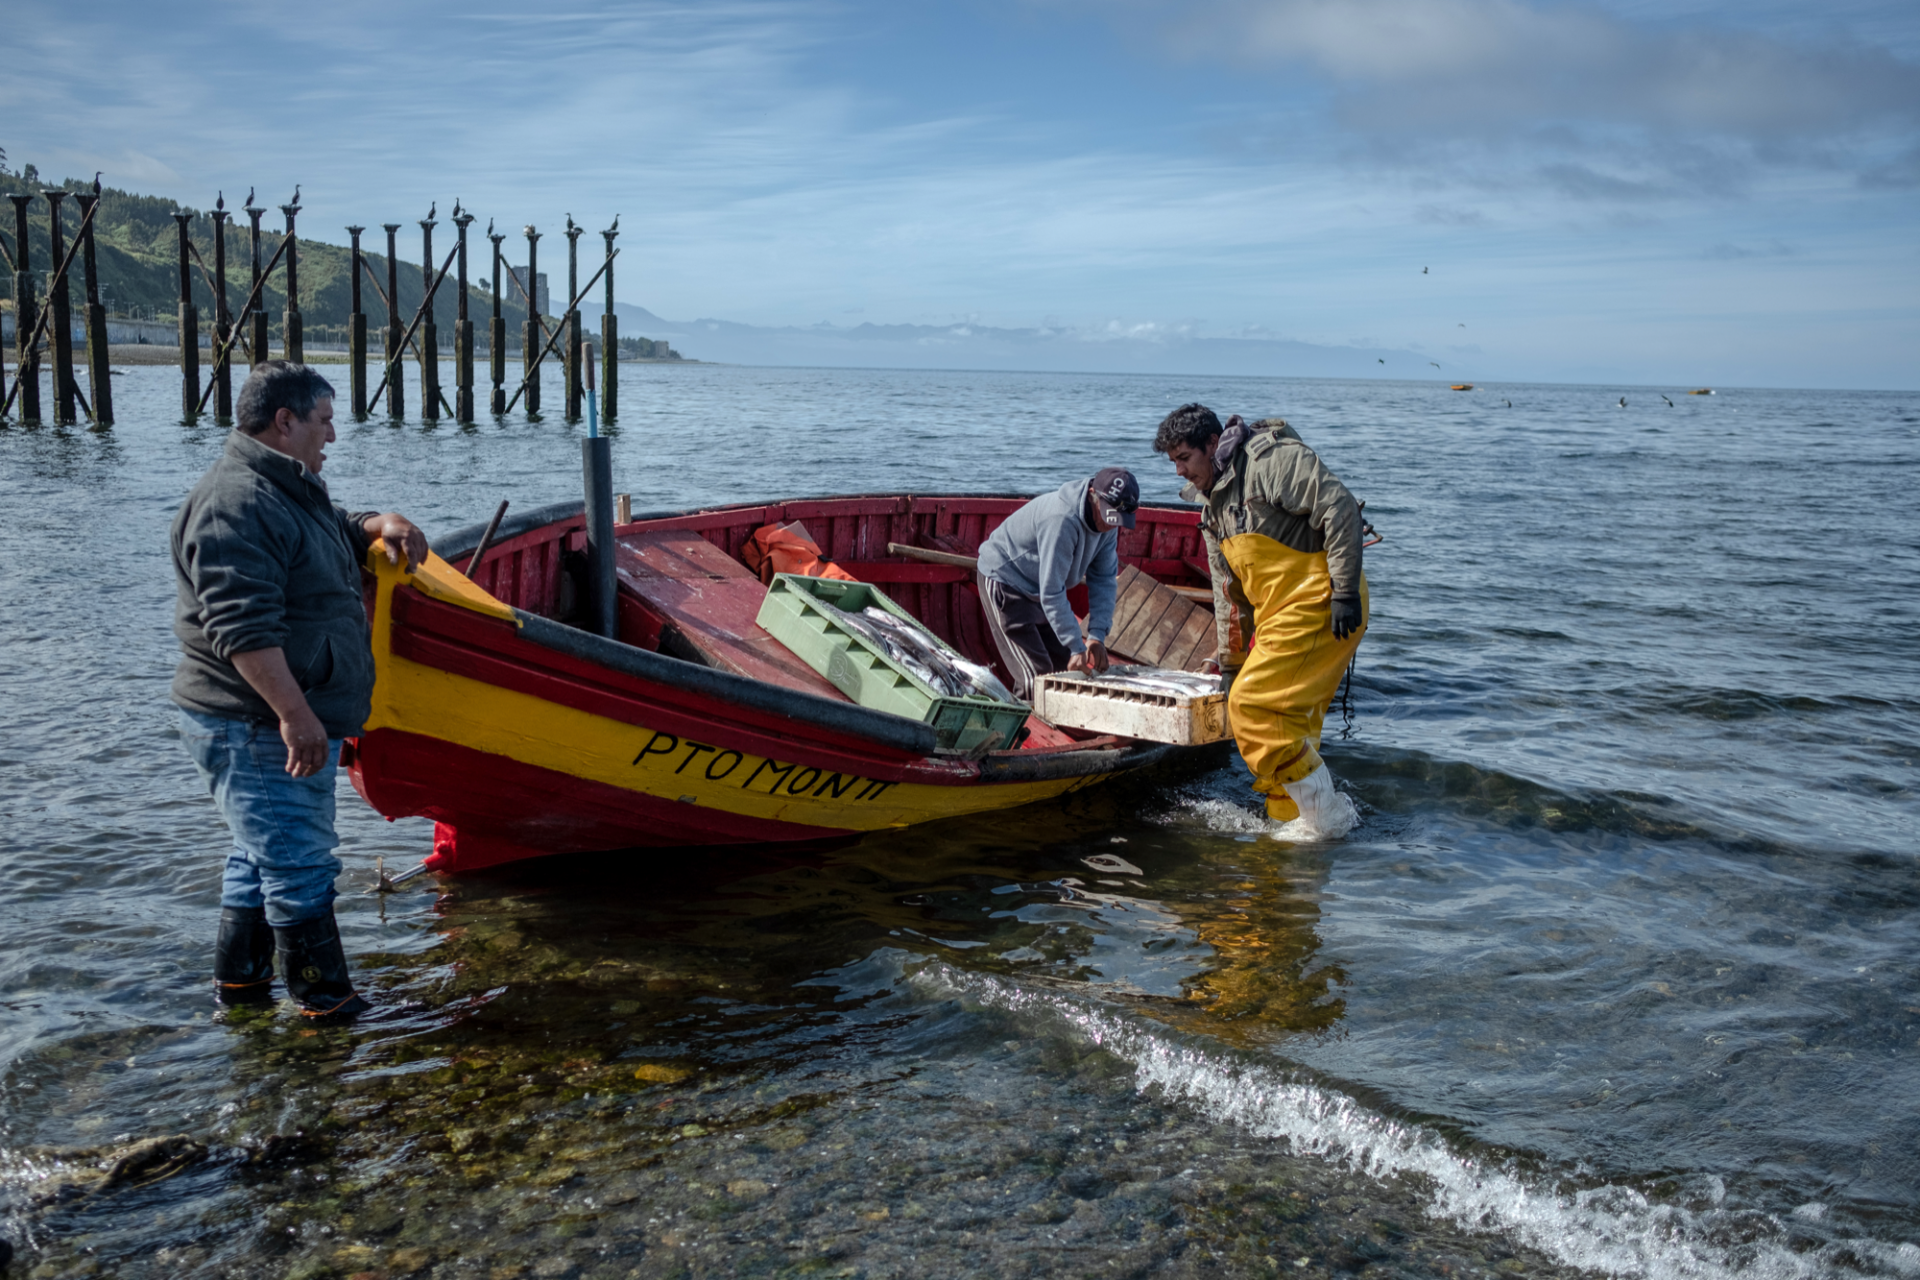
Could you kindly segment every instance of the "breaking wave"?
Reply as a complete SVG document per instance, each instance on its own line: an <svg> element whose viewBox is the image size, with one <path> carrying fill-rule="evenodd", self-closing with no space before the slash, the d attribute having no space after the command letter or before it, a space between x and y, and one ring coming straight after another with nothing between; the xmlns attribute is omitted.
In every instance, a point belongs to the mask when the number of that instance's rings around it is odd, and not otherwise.
<svg viewBox="0 0 1920 1280"><path fill-rule="evenodd" d="M1718 1180L1690 1206L1661 1202L1628 1185L1562 1186L1551 1177L1461 1151L1434 1128L1381 1114L1297 1068L1238 1060L1224 1049L1196 1042L1092 1001L934 962L918 970L911 980L926 994L988 1008L1100 1047L1134 1066L1138 1088L1191 1107L1210 1118L1381 1181L1411 1177L1428 1188L1427 1212L1465 1228L1499 1233L1566 1264L1609 1275L1679 1280L1790 1280L1820 1276L1920 1276L1920 1246L1861 1239L1798 1240L1778 1214L1729 1206ZM1803 1226L1818 1217L1803 1207L1791 1215Z"/></svg>

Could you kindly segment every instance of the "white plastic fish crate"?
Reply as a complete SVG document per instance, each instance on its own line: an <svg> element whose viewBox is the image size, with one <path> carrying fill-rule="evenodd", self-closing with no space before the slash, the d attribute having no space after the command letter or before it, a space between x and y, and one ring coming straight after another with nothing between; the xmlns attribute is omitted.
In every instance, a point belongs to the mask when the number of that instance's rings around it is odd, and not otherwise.
<svg viewBox="0 0 1920 1280"><path fill-rule="evenodd" d="M1035 714L1053 725L1178 745L1194 745L1224 740L1231 736L1225 692L1202 693L1189 696L1127 687L1110 679L1077 672L1061 672L1039 676L1032 694ZM1191 676L1192 672L1163 672L1153 667L1111 667L1112 674Z"/></svg>

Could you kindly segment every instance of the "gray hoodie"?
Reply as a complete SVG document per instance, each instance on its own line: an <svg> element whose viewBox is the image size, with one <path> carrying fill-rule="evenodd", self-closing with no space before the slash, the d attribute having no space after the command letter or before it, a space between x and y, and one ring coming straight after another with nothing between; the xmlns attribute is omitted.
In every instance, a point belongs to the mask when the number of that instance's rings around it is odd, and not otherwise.
<svg viewBox="0 0 1920 1280"><path fill-rule="evenodd" d="M1119 569L1117 529L1095 532L1085 518L1090 478L1082 478L1031 500L1006 519L980 547L978 572L1041 602L1056 635L1069 651L1077 654L1087 648L1065 593L1084 580L1089 592L1088 635L1104 643L1112 622Z"/></svg>
<svg viewBox="0 0 1920 1280"><path fill-rule="evenodd" d="M231 663L234 654L280 646L292 673L331 738L357 734L369 713L374 670L361 585L361 566L370 544L361 524L370 513L350 514L332 502L324 482L298 461L236 430L229 436L222 456L191 491L172 523L171 546L178 590L175 628L183 653L172 684L172 701L183 707L215 716L275 723L279 717Z"/></svg>

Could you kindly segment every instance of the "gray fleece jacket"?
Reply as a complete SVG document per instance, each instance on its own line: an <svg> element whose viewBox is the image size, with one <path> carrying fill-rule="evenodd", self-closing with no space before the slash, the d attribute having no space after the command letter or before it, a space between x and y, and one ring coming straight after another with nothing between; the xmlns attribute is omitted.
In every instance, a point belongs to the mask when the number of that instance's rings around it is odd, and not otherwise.
<svg viewBox="0 0 1920 1280"><path fill-rule="evenodd" d="M1058 639L1073 653L1083 652L1086 647L1066 592L1085 580L1089 598L1088 635L1104 643L1111 626L1116 597L1119 566L1116 529L1095 532L1084 517L1090 478L1082 478L1031 500L1006 519L980 547L978 569L981 574L1040 601Z"/></svg>
<svg viewBox="0 0 1920 1280"><path fill-rule="evenodd" d="M357 734L369 713L374 670L361 587L361 566L370 544L361 524L370 513L351 514L332 502L324 482L298 461L236 430L228 437L223 455L195 486L172 522L171 547L177 585L176 633L183 651L172 685L172 701L187 709L222 717L276 723L279 717L231 663L234 654L275 647L283 648L290 670L331 738Z"/></svg>

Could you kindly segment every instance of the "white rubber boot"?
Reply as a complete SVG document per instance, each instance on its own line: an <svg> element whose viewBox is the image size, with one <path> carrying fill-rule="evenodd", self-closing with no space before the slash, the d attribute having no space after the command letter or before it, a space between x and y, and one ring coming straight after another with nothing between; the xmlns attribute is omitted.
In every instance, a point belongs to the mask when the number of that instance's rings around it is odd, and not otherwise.
<svg viewBox="0 0 1920 1280"><path fill-rule="evenodd" d="M1300 818L1288 823L1280 834L1282 838L1309 839L1334 839L1344 836L1358 824L1359 817L1350 799L1335 788L1330 772L1324 764L1298 782L1283 784L1287 795L1299 806Z"/></svg>

